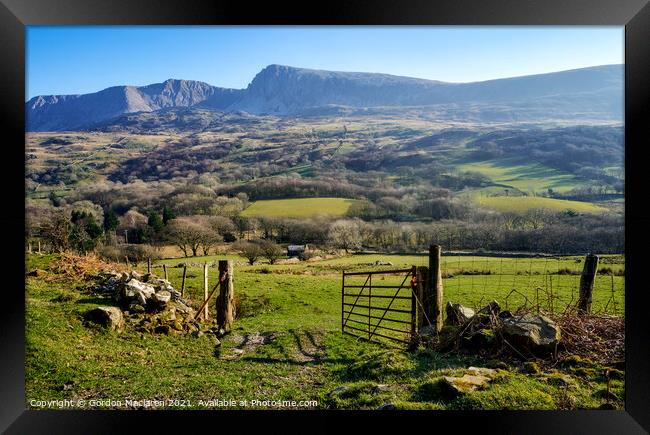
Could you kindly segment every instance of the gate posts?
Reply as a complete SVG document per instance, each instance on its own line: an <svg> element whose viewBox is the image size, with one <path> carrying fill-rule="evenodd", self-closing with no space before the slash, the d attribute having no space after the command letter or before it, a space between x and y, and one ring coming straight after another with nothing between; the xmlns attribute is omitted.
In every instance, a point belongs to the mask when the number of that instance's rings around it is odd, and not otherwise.
<svg viewBox="0 0 650 435"><path fill-rule="evenodd" d="M217 322L218 329L222 329L226 332L230 331L233 323L235 314L234 299L233 268L232 260L219 260L218 266L219 274L219 282L220 290L219 295L216 300Z"/></svg>
<svg viewBox="0 0 650 435"><path fill-rule="evenodd" d="M183 272L181 290L181 297L184 297L185 284L186 278L187 268L187 264L184 264L183 267Z"/></svg>
<svg viewBox="0 0 650 435"><path fill-rule="evenodd" d="M417 298L420 302L417 305L417 330L420 331L424 326L428 326L430 321L433 325L433 321L429 316L429 312L427 308L427 303L429 292L429 269L425 266L418 266L416 269Z"/></svg>
<svg viewBox="0 0 650 435"><path fill-rule="evenodd" d="M429 266L428 293L422 302L424 304L426 312L430 322L438 333L443 327L443 311L444 295L441 268L441 245L431 245L429 249Z"/></svg>
<svg viewBox="0 0 650 435"><path fill-rule="evenodd" d="M599 257L589 253L585 258L585 262L580 281L580 292L578 304L578 312L581 314L589 314L591 311L592 298Z"/></svg>
<svg viewBox="0 0 650 435"><path fill-rule="evenodd" d="M208 279L208 265L206 261L203 266L204 290L204 302L203 313L202 313L204 321L208 321L209 311L208 306L206 302L207 302L209 296Z"/></svg>

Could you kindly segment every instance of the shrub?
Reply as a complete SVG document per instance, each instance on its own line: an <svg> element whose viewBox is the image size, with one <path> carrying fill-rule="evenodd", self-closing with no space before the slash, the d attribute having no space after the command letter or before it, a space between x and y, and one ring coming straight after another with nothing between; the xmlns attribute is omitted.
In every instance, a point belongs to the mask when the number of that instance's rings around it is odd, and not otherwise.
<svg viewBox="0 0 650 435"><path fill-rule="evenodd" d="M129 261L136 262L146 261L148 259L160 259L161 255L156 249L149 245L121 245L119 246L104 246L99 249L99 255L104 259L115 262L123 261L128 256Z"/></svg>

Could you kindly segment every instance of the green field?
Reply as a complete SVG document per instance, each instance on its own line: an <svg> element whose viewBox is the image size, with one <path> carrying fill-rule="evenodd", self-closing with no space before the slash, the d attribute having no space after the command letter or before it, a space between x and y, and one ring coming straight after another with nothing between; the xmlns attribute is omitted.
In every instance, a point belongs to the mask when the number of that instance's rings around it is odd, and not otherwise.
<svg viewBox="0 0 650 435"><path fill-rule="evenodd" d="M538 164L522 162L516 158L506 158L475 162L460 163L456 168L461 171L478 172L487 176L495 183L505 187L509 186L523 192L538 192L550 189L559 192L567 191L584 185L588 183L572 174Z"/></svg>
<svg viewBox="0 0 650 435"><path fill-rule="evenodd" d="M242 216L292 217L295 218L306 218L320 215L337 216L343 216L348 210L355 200L342 198L299 198L295 199L263 200L256 201L242 212Z"/></svg>
<svg viewBox="0 0 650 435"><path fill-rule="evenodd" d="M542 208L557 212L567 210L571 210L580 213L598 214L607 212L608 209L586 202L559 199L542 197L520 196L513 197L497 196L488 197L484 196L476 196L473 200L483 206L495 209L502 212L508 212L523 213L533 209L538 209Z"/></svg>
<svg viewBox="0 0 650 435"><path fill-rule="evenodd" d="M520 365L511 362L502 379L483 390L450 400L437 387L441 375L461 375L467 367L488 364L477 355L446 355L423 350L413 353L362 341L341 333L341 271L390 269L426 264L426 256L386 255L358 255L318 262L305 262L295 265L246 264L235 255L235 289L240 313L233 332L216 348L212 336L190 337L141 334L128 328L120 334L84 326L81 315L93 307L113 304L112 300L87 291L83 283L75 281L27 277L26 396L28 404L31 399L159 399L172 398L189 400L191 408L215 408L197 403L199 399L218 398L225 400L318 400L317 408L372 409L390 402L400 409L555 409L565 404L568 393L572 408L597 408L603 401L600 395L606 380L595 372L571 373L569 388L548 383L545 376L559 376L550 372L538 375L524 374ZM518 259L459 256L444 257L443 274L456 274L444 280L446 300L477 307L495 298L511 311L529 301L534 304L536 292L555 296L537 298L542 310L548 309L547 302L553 299L556 313L574 298L579 275L553 275L547 280L545 273L566 269L581 270L580 258L544 259ZM594 310L622 314L624 306L624 288L622 276L599 275L594 293ZM226 258L224 256L189 258L186 294L196 308L202 299L202 262ZM247 350L241 357L234 356L238 338L253 333L274 334L273 342ZM29 255L26 267L48 270L55 256ZM617 271L625 267L621 256L603 257L601 266ZM182 268L167 267L173 286L180 287ZM182 259L172 259L154 263L154 272L162 275L161 265L176 266ZM623 397L623 381L615 380L611 386L618 397ZM492 275L463 275L471 270L490 270ZM373 266L376 260L391 261L393 266ZM388 276L378 282L382 284L402 279ZM345 394L333 395L331 391L345 386ZM214 284L216 269L211 268L209 281ZM521 294L507 295L515 287Z"/></svg>

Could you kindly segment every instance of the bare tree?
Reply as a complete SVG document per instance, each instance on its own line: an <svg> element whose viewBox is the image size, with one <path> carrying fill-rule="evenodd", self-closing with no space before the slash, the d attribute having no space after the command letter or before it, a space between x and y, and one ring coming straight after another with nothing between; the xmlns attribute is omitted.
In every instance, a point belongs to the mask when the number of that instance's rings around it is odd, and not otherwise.
<svg viewBox="0 0 650 435"><path fill-rule="evenodd" d="M236 232L236 228L231 219L227 217L223 216L211 216L208 220L210 226L215 232L223 237L227 235L233 234Z"/></svg>
<svg viewBox="0 0 650 435"><path fill-rule="evenodd" d="M181 249L185 257L187 257L190 250L193 256L197 256L198 250L205 238L205 230L201 225L186 219L179 218L169 222L166 228L168 239Z"/></svg>
<svg viewBox="0 0 650 435"><path fill-rule="evenodd" d="M250 265L254 264L256 260L263 256L263 252L261 247L259 243L252 242L246 241L238 241L232 246L238 251L239 251L241 256L247 259Z"/></svg>
<svg viewBox="0 0 650 435"><path fill-rule="evenodd" d="M216 245L220 242L223 241L223 237L213 230L209 228L203 228L203 232L200 243L201 248L205 256L209 255L209 251Z"/></svg>
<svg viewBox="0 0 650 435"><path fill-rule="evenodd" d="M359 249L361 246L361 236L356 222L347 220L338 220L331 225L328 236L329 242L334 246L338 248L344 249L347 254L350 250Z"/></svg>
<svg viewBox="0 0 650 435"><path fill-rule="evenodd" d="M267 240L263 240L260 244L260 247L262 251L263 256L268 260L270 264L274 264L276 260L282 256L284 252L282 247L271 241Z"/></svg>

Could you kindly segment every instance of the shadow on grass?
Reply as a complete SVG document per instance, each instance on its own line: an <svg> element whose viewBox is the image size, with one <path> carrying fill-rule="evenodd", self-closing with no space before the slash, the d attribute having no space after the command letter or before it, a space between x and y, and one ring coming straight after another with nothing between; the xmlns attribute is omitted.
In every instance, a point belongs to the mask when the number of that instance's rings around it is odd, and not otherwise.
<svg viewBox="0 0 650 435"><path fill-rule="evenodd" d="M354 362L356 360L349 358L324 358L317 360L313 360L301 361L291 358L258 357L244 357L240 360L259 363L274 364L285 364L299 366L316 366L324 364L349 364Z"/></svg>
<svg viewBox="0 0 650 435"><path fill-rule="evenodd" d="M75 301L80 304L93 304L113 306L119 306L115 302L111 297L95 296L97 297L91 297L81 298Z"/></svg>
<svg viewBox="0 0 650 435"><path fill-rule="evenodd" d="M311 331L305 331L303 335L298 334L294 329L289 331L293 338L299 353L306 362L320 362L323 358L323 351L324 349L322 345L318 343L314 335ZM304 343L305 340L301 337L306 337L306 343Z"/></svg>

